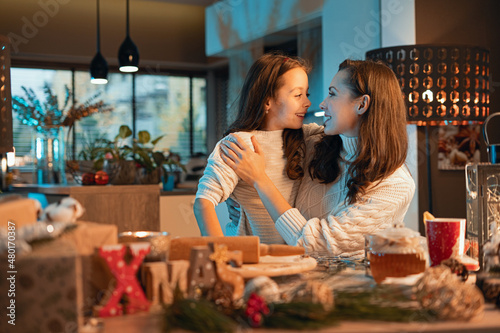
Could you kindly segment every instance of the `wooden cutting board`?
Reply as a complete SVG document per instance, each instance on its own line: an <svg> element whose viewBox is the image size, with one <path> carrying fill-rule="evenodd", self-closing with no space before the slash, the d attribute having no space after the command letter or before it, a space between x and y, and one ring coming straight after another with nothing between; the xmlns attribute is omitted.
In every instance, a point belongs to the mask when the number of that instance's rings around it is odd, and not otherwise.
<svg viewBox="0 0 500 333"><path fill-rule="evenodd" d="M240 267L229 267L229 269L240 274L243 278L248 279L260 276L267 276L272 277L276 276L289 275L305 272L314 269L317 265L316 259L306 255L294 255L292 256L261 256L259 262L255 264L244 264Z"/></svg>

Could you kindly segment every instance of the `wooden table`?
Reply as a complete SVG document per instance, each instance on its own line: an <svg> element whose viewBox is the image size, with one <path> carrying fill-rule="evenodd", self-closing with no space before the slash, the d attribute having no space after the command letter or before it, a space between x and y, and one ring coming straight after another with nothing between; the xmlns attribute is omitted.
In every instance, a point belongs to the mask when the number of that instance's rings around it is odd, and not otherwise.
<svg viewBox="0 0 500 333"><path fill-rule="evenodd" d="M428 333L458 332L462 333L469 332L474 333L479 332L492 333L496 333L500 332L500 310L494 308L493 304L487 304L485 308L484 317L478 321L466 322L450 322L424 323L420 322L408 323L403 323L372 321L364 321L360 322L342 321L340 325L313 331L320 333L328 332L337 333L370 332L382 332L386 333L393 332L419 333L423 332ZM136 333L140 332L155 333L162 333L161 325L162 319L160 314L143 313L127 316L108 318L104 319L104 333ZM273 329L257 329L255 330L249 330L244 332L269 333L284 333L299 332L304 333L304 331ZM181 330L176 330L176 332L184 332Z"/></svg>
<svg viewBox="0 0 500 333"><path fill-rule="evenodd" d="M365 332L423 332L427 333L432 332L448 333L455 332L475 332L500 333L500 310L492 304L486 304L483 318L476 318L469 322L451 321L444 321L429 323L416 321L409 323L378 321L341 321L339 325L325 328L314 332L329 332L342 333ZM109 333L119 332L124 333L146 332L151 333L162 333L162 322L161 313L154 313L150 312L127 316L104 319L104 332ZM365 274L365 270L348 270L331 276L336 281L330 280L335 286L334 290L360 286L371 288L374 283L373 279ZM316 270L293 276L276 278L282 292L291 281L317 278L324 275L323 268L317 266ZM264 329L244 330L245 332L272 333L306 332L307 331ZM475 284L475 275L471 275L467 283ZM403 286L393 285L399 288ZM183 332L181 329L175 332Z"/></svg>

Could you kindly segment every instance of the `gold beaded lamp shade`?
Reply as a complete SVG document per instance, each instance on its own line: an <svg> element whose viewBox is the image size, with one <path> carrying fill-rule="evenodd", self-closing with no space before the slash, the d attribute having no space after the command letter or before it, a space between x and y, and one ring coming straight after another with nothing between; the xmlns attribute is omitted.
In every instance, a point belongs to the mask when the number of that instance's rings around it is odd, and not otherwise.
<svg viewBox="0 0 500 333"><path fill-rule="evenodd" d="M366 59L380 60L387 64L395 73L400 84L408 109L408 123L420 125L444 125L449 124L460 125L478 123L482 123L489 114L490 80L489 50L475 46L453 45L408 45L383 48L372 50L366 53Z"/></svg>

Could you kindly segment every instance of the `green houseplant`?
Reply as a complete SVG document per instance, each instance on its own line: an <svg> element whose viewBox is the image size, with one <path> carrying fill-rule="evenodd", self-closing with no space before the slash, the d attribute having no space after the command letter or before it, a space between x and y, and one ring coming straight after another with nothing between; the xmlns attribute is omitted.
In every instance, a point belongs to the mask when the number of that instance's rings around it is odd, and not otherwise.
<svg viewBox="0 0 500 333"><path fill-rule="evenodd" d="M136 163L137 170L136 175L136 181L141 184L157 184L161 181L162 171L162 166L166 159L164 153L160 151L155 151L155 146L163 137L163 135L151 140L150 132L142 130L138 134L138 139L134 139L132 147L133 157Z"/></svg>
<svg viewBox="0 0 500 333"><path fill-rule="evenodd" d="M152 140L149 132L144 130L138 132L138 138L133 138L131 142L132 130L126 125L121 125L117 135L114 140L99 139L100 143L104 142L104 146L97 146L86 155L89 156L96 156L94 167L96 170L103 169L110 175L110 184L158 184L161 180L164 173L172 173L177 171L186 170L180 161L180 157L176 154L170 153L166 155L163 151L155 150L156 144L164 137L162 135Z"/></svg>
<svg viewBox="0 0 500 333"><path fill-rule="evenodd" d="M135 163L133 159L132 147L127 144L128 138L132 136L132 132L128 126L122 125L119 129L118 133L113 140L99 139L102 146L97 145L94 149L90 151L90 156L96 156L94 163L94 168L97 170L103 170L107 172L109 176L109 183L116 185L129 185L135 183Z"/></svg>

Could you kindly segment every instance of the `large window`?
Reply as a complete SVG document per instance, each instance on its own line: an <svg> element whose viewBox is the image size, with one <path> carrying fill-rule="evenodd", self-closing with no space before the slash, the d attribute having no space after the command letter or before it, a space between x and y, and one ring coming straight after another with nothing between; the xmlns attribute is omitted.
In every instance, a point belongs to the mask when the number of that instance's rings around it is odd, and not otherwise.
<svg viewBox="0 0 500 333"><path fill-rule="evenodd" d="M66 145L67 155L72 157L80 152L84 144L102 137L113 140L121 125L127 125L135 131L148 130L153 138L165 135L155 148L180 154L184 162L195 153L207 153L206 136L206 122L207 116L205 90L206 86L206 78L183 76L109 73L108 78L109 82L105 85L92 85L87 71L19 68L11 68L12 96L25 96L22 87L31 88L41 101L45 101L43 86L47 83L63 105L65 94L65 85L71 90L76 104L84 103L94 96L96 101L102 100L114 109L110 112L95 114L77 121L74 130L74 146ZM14 113L14 143L19 164L30 164L32 128L22 123Z"/></svg>

